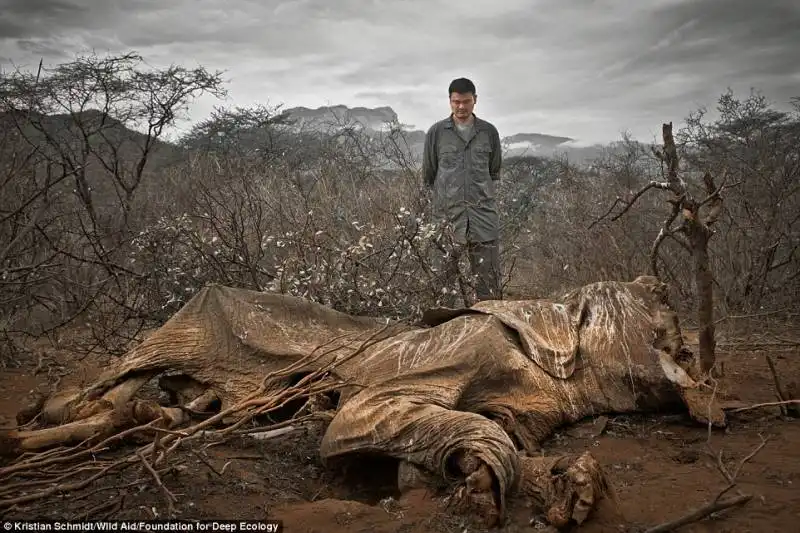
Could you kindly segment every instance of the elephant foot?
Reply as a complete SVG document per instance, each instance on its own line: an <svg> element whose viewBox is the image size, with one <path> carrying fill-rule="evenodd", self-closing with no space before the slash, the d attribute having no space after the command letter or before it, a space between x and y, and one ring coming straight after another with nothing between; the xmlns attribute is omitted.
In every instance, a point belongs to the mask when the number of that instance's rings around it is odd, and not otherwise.
<svg viewBox="0 0 800 533"><path fill-rule="evenodd" d="M457 470L456 477L461 479L451 494L447 508L460 515L476 517L477 521L488 527L497 526L501 519L501 507L496 487L497 483L490 467L479 458L467 452L457 452L453 459L453 465ZM452 487L440 477L408 461L400 461L398 468L398 489L403 495L418 489L432 490L436 492L443 490L452 491Z"/></svg>
<svg viewBox="0 0 800 533"><path fill-rule="evenodd" d="M583 524L604 497L613 498L613 493L601 467L591 454L584 452L584 454L555 457L520 457L521 471L520 491L521 495L531 500L534 507L534 514L539 516L550 526L559 529L575 524Z"/></svg>
<svg viewBox="0 0 800 533"><path fill-rule="evenodd" d="M478 516L484 525L491 528L500 524L502 512L500 498L497 492L497 483L490 467L484 461L467 451L457 453L453 461L464 477L464 481L456 488L453 500L456 510L462 512Z"/></svg>

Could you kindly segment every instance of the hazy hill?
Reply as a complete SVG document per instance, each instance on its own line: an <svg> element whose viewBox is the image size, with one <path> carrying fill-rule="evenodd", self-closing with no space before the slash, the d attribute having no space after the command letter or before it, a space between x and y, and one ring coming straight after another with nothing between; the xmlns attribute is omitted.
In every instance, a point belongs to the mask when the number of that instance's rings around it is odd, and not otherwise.
<svg viewBox="0 0 800 533"><path fill-rule="evenodd" d="M125 161L133 161L141 157L141 149L147 139L144 133L131 129L120 121L94 108L79 113L47 115L21 110L12 112L0 113L0 129L6 137L11 134L17 139L18 147L26 145L49 146L53 149L59 147L65 155L78 161L87 142L91 147L94 154L102 157L110 163L113 157ZM177 146L164 141L150 139L150 159L151 166L163 166L175 160L181 155ZM6 143L6 150L11 146Z"/></svg>
<svg viewBox="0 0 800 533"><path fill-rule="evenodd" d="M304 136L330 133L344 126L359 126L365 133L377 136L385 133L390 125L402 128L410 150L418 159L422 156L425 134L425 130L404 128L395 110L388 106L372 108L338 105L315 108L297 107L282 111L291 119L292 125L284 128L281 136L281 145L294 145L290 139L301 132ZM122 160L131 161L140 156L139 148L146 141L143 133L132 130L119 121L94 110L90 110L73 116L66 114L47 116L33 115L28 119L30 123L25 129L27 136L32 140L43 141L41 130L47 131L51 138L70 139L69 143L74 151L83 139L83 132L94 132L90 137L91 142L104 157L112 156L106 146L117 146ZM598 156L603 151L601 146L575 146L572 138L538 133L526 133L522 132L504 136L502 140L508 157L520 156L551 157L565 153L574 163L586 162ZM184 147L164 141L159 141L154 144L147 166L149 174L184 158ZM253 144L252 149L263 150L264 139L275 137L264 132L253 131L251 135L241 131L237 137L237 143ZM0 114L0 126L4 131L13 130L13 116ZM25 111L15 113L17 121L25 121ZM212 135L209 146L217 144L219 139ZM240 150L248 151L248 147L241 146ZM205 143L193 144L199 147Z"/></svg>
<svg viewBox="0 0 800 533"><path fill-rule="evenodd" d="M142 170L141 179L137 186L138 165L142 157L142 149L148 141L146 135L127 127L120 121L97 110L90 110L74 114L45 115L24 110L0 113L0 170L17 173L24 172L36 176L39 183L43 183L48 161L56 164L50 167L54 179L74 168L78 169L53 190L68 193L60 196L64 200L81 192L85 202L89 197L98 213L113 217L120 200L125 194L125 187L137 187L137 196L144 197L149 192L157 193L161 186L160 171L183 158L183 151L173 144L150 139L147 163ZM33 185L23 179L3 190L2 194L13 194L21 198L31 194ZM27 162L25 166L19 166L23 160Z"/></svg>
<svg viewBox="0 0 800 533"><path fill-rule="evenodd" d="M352 108L342 105L319 107L315 109L297 107L284 110L295 123L297 130L320 132L330 131L338 126L355 125L376 135L387 130L390 124L397 126L402 124L397 113L389 106L374 108L356 107ZM509 156L527 156L550 157L563 153L576 162L585 162L599 155L601 151L601 146L575 146L573 138L537 133L526 133L522 132L504 136L502 140ZM425 131L418 129L414 130L403 128L410 148L416 157L421 157L424 145Z"/></svg>
<svg viewBox="0 0 800 533"><path fill-rule="evenodd" d="M342 105L325 106L314 109L303 107L290 108L284 111L295 121L297 128L323 128L333 125L343 125L355 122L369 129L379 131L388 123L395 123L399 120L396 112L390 107L367 108L363 107L350 108Z"/></svg>

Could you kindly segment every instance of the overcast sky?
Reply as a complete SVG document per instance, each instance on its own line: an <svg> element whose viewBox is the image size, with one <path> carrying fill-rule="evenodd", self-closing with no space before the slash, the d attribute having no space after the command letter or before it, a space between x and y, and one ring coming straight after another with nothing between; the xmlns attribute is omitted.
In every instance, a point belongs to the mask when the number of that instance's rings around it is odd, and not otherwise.
<svg viewBox="0 0 800 533"><path fill-rule="evenodd" d="M719 95L730 86L745 98L752 86L783 108L791 96L800 96L800 0L456 0L215 0L0 0L0 63L4 69L20 66L34 69L40 57L48 64L74 59L76 53L94 50L99 53L137 51L151 64L161 66L173 63L225 70L230 105L277 104L312 107L335 104L393 107L402 122L424 129L449 113L446 88L453 77L468 76L476 82L479 98L476 113L495 124L503 136L525 131L569 136L584 142L618 140L622 130L630 130L638 140L649 141L659 134L661 121L681 122L689 112L702 105L713 107ZM218 101L203 100L192 107L193 118L203 118Z"/></svg>

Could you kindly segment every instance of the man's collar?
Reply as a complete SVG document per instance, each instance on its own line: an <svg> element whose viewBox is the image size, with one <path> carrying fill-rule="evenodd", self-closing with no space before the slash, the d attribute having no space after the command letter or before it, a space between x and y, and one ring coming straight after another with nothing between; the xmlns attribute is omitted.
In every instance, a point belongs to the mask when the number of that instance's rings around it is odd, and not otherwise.
<svg viewBox="0 0 800 533"><path fill-rule="evenodd" d="M455 122L453 118L453 114L452 113L445 119L444 124L445 128L451 129L455 126ZM473 112L473 125L477 131L482 125L482 120Z"/></svg>

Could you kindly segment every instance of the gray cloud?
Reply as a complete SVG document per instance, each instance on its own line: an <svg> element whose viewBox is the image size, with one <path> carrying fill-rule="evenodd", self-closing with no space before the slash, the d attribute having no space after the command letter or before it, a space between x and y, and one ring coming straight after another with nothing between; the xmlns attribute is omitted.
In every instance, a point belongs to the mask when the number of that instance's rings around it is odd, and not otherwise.
<svg viewBox="0 0 800 533"><path fill-rule="evenodd" d="M4 20L16 28L16 33L10 34L2 33L1 37L15 37L20 38L41 36L53 31L54 28L67 29L83 28L90 27L97 23L107 9L106 4L98 3L98 7L92 7L90 2L78 0L1 0L0 4Z"/></svg>
<svg viewBox="0 0 800 533"><path fill-rule="evenodd" d="M800 4L793 0L652 0L634 3L626 0L507 0L490 4L482 0L462 0L457 11L445 0L270 0L230 0L223 4L210 0L105 0L0 0L0 57L17 65L35 65L41 57L53 63L83 51L139 52L153 65L176 63L226 70L233 105L271 102L312 107L330 104L392 106L403 121L423 128L447 114L446 87L452 78L464 75L474 78L479 91L478 113L496 123L503 133L540 132L588 140L614 140L625 128L638 137L651 138L664 120L679 121L698 106L713 106L717 97L730 86L741 92L756 87L781 104L797 94L800 69L795 59L800 42ZM216 101L200 101L193 112L201 119Z"/></svg>

